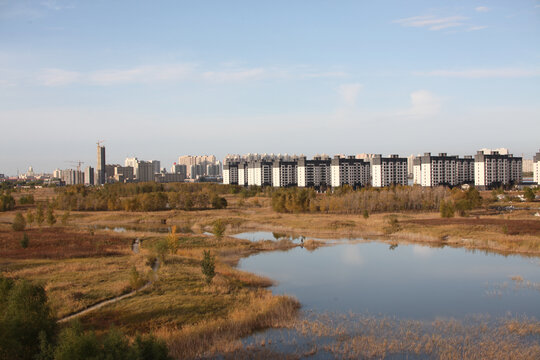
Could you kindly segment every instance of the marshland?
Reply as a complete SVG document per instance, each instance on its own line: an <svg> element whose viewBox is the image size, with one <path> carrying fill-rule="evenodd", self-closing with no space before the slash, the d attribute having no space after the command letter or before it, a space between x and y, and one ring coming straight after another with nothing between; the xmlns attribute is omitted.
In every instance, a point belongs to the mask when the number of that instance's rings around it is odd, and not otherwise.
<svg viewBox="0 0 540 360"><path fill-rule="evenodd" d="M399 187L381 190L344 188L331 194L299 189L249 189L213 184L116 184L97 189L79 187L3 190L3 210L0 214L0 266L3 280L24 281L44 289L51 316L57 321L74 314L76 319L59 323L49 342L53 348L70 329L78 328L80 336L93 333L96 343L118 330L129 344L137 344L138 337L151 334L156 343L164 345L171 358L299 358L309 356L316 358L532 358L540 356L540 221L540 203L517 201L519 192L499 190L492 192L439 188ZM77 316L80 312L96 304L127 294L131 295ZM133 243L138 242L138 251L133 251ZM22 229L16 225L23 218Z"/></svg>

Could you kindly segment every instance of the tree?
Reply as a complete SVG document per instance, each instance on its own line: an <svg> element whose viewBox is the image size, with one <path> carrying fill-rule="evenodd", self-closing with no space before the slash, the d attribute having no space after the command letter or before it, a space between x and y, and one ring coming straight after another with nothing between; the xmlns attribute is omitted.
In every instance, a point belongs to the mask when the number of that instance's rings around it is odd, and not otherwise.
<svg viewBox="0 0 540 360"><path fill-rule="evenodd" d="M212 232L218 239L221 239L223 236L225 232L226 228L225 224L223 223L221 219L219 219L214 222Z"/></svg>
<svg viewBox="0 0 540 360"><path fill-rule="evenodd" d="M43 208L42 204L37 205L36 216L35 218L38 225L41 226L45 219L44 215Z"/></svg>
<svg viewBox="0 0 540 360"><path fill-rule="evenodd" d="M61 218L61 222L63 226L67 225L70 217L70 212L69 210L65 210Z"/></svg>
<svg viewBox="0 0 540 360"><path fill-rule="evenodd" d="M34 359L40 351L40 343L37 338L45 338L48 342L52 342L57 328L56 321L48 304L44 288L40 285L35 285L25 280L16 281L0 277L0 305L2 309L0 313L0 359L16 359L29 360Z"/></svg>
<svg viewBox="0 0 540 360"><path fill-rule="evenodd" d="M25 233L24 233L20 243L22 248L26 249L28 247L29 243L29 238L27 234Z"/></svg>
<svg viewBox="0 0 540 360"><path fill-rule="evenodd" d="M53 226L56 222L57 221L53 211L52 207L49 207L47 210L47 214L46 219L47 217L47 223L50 225L48 226Z"/></svg>
<svg viewBox="0 0 540 360"><path fill-rule="evenodd" d="M12 224L12 227L14 231L22 231L25 229L26 225L26 221L22 214L19 211L16 215Z"/></svg>
<svg viewBox="0 0 540 360"><path fill-rule="evenodd" d="M212 197L211 201L212 207L215 209L223 209L227 207L227 200L223 197L221 197L216 194Z"/></svg>
<svg viewBox="0 0 540 360"><path fill-rule="evenodd" d="M167 236L167 241L169 250L172 254L176 254L178 250L179 246L178 237L177 239L176 230L177 229L176 225L171 226L171 231Z"/></svg>
<svg viewBox="0 0 540 360"><path fill-rule="evenodd" d="M527 187L524 191L524 195L527 201L531 202L535 200L535 192L531 189L533 188Z"/></svg>
<svg viewBox="0 0 540 360"><path fill-rule="evenodd" d="M159 239L155 244L154 249L157 255L162 262L163 263L165 263L166 254L169 252L169 247L168 243L166 239Z"/></svg>
<svg viewBox="0 0 540 360"><path fill-rule="evenodd" d="M215 275L215 260L214 256L212 256L209 250L204 250L203 253L203 259L201 265L202 269L202 273L205 275L207 284L210 284L212 280Z"/></svg>
<svg viewBox="0 0 540 360"><path fill-rule="evenodd" d="M26 217L26 221L28 225L31 225L34 221L34 215L32 211L28 211L30 212L27 212Z"/></svg>
<svg viewBox="0 0 540 360"><path fill-rule="evenodd" d="M8 193L9 194L4 194L0 193L0 211L6 211L13 210L15 206L15 201L13 197Z"/></svg>
<svg viewBox="0 0 540 360"><path fill-rule="evenodd" d="M446 201L442 200L440 204L440 211L441 217L445 218L449 218L454 217L454 206L451 201Z"/></svg>
<svg viewBox="0 0 540 360"><path fill-rule="evenodd" d="M366 208L363 212L363 215L364 219L368 219L369 217L369 213L367 209Z"/></svg>

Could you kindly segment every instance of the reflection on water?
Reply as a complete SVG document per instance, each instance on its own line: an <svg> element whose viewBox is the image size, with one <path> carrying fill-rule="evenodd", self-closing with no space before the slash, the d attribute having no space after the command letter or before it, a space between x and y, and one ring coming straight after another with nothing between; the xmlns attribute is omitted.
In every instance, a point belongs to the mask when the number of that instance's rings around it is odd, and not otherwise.
<svg viewBox="0 0 540 360"><path fill-rule="evenodd" d="M170 232L171 228L167 226L168 227L150 227L142 225L138 226L115 226L113 227L101 225L94 225L89 227L96 230L103 230L112 231L120 233L129 231L132 232L147 232L166 233Z"/></svg>
<svg viewBox="0 0 540 360"><path fill-rule="evenodd" d="M260 344L266 344L265 349L281 355L287 354L317 359L338 358L385 358L389 359L474 358L480 353L492 358L535 358L539 353L540 333L531 333L528 329L539 326L537 320L540 316L540 264L538 260L515 255L509 256L451 248L435 248L419 245L401 245L378 242L361 242L320 248L312 252L298 247L285 252L262 253L241 260L239 268L266 276L278 281L272 289L274 293L296 296L302 304L302 316L287 328L272 329L244 338L243 343L246 349L257 349Z"/></svg>
<svg viewBox="0 0 540 360"><path fill-rule="evenodd" d="M540 317L540 291L534 286L512 287L512 291L501 292L500 296L489 296L488 292L493 289L493 285L510 281L512 276L518 276L533 284L540 284L540 267L537 261L518 256L505 256L452 248L435 248L419 245L400 245L396 247L381 242L346 244L320 248L313 252L308 252L301 248L295 248L287 252L263 253L241 260L239 268L275 279L278 284L272 288L274 293L284 293L296 296L306 309L320 311L368 313L416 319L432 319L436 317L462 317L473 314L505 315L509 313Z"/></svg>
<svg viewBox="0 0 540 360"><path fill-rule="evenodd" d="M239 239L248 240L253 242L271 240L271 241L284 240L289 240L295 243L300 243L305 240L310 239L328 242L335 242L347 240L362 240L359 238L353 238L327 239L318 238L309 236L305 236L301 234L290 234L278 232L258 231L252 232L246 232L230 235Z"/></svg>

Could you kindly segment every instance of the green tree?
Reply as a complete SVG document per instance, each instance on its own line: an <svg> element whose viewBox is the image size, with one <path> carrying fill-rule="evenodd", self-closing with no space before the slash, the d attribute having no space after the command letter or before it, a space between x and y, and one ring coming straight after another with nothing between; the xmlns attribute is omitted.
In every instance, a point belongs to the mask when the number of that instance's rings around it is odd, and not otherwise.
<svg viewBox="0 0 540 360"><path fill-rule="evenodd" d="M56 321L48 304L44 288L40 285L35 285L25 280L15 281L0 277L0 319L0 359L13 359L30 360L35 358L40 351L40 344L38 338L45 338L48 342L52 342L57 328Z"/></svg>
<svg viewBox="0 0 540 360"><path fill-rule="evenodd" d="M10 194L6 194L0 193L0 211L6 211L13 210L15 206L15 202L14 198Z"/></svg>
<svg viewBox="0 0 540 360"><path fill-rule="evenodd" d="M202 273L205 275L207 284L210 284L212 280L215 275L215 260L214 256L212 256L209 250L204 250L203 253L203 259L201 265L202 269Z"/></svg>
<svg viewBox="0 0 540 360"><path fill-rule="evenodd" d="M369 213L367 209L366 208L363 212L363 217L364 219L368 219L369 217Z"/></svg>
<svg viewBox="0 0 540 360"><path fill-rule="evenodd" d="M22 231L25 229L26 225L26 221L23 215L19 212L18 212L15 217L12 224L12 229L15 231Z"/></svg>
<svg viewBox="0 0 540 360"><path fill-rule="evenodd" d="M529 187L526 187L524 191L524 197L525 197L527 201L531 202L535 200L535 193L533 189Z"/></svg>
<svg viewBox="0 0 540 360"><path fill-rule="evenodd" d="M454 206L451 201L446 201L442 200L440 204L440 211L441 217L446 218L450 218L454 216Z"/></svg>
<svg viewBox="0 0 540 360"><path fill-rule="evenodd" d="M53 226L56 222L56 215L55 217L54 212L51 206L47 210L47 214L46 216L47 222L49 226Z"/></svg>
<svg viewBox="0 0 540 360"><path fill-rule="evenodd" d="M223 209L227 207L227 200L223 197L221 197L216 194L212 197L211 201L212 207L215 209Z"/></svg>
<svg viewBox="0 0 540 360"><path fill-rule="evenodd" d="M45 219L43 208L42 204L39 204L37 207L35 220L40 227L42 225Z"/></svg>
<svg viewBox="0 0 540 360"><path fill-rule="evenodd" d="M212 232L218 239L221 239L225 233L226 227L222 220L220 219L219 219L215 221L213 225Z"/></svg>
<svg viewBox="0 0 540 360"><path fill-rule="evenodd" d="M20 243L22 248L26 249L28 247L29 243L29 238L27 234L25 233L24 233Z"/></svg>

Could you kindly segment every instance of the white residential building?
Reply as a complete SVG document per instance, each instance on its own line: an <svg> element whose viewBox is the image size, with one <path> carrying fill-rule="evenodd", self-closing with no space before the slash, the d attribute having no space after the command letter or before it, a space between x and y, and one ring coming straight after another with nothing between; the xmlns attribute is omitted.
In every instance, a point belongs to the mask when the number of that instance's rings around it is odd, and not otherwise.
<svg viewBox="0 0 540 360"><path fill-rule="evenodd" d="M445 153L441 153L437 156L432 156L431 153L425 153L421 158L421 185L426 187L447 186L453 186L457 184L456 167L457 156L449 156Z"/></svg>
<svg viewBox="0 0 540 360"><path fill-rule="evenodd" d="M407 185L408 181L408 162L407 158L401 158L397 155L392 155L389 157L383 157L379 154L371 158L371 184L375 187L384 187L392 185Z"/></svg>
<svg viewBox="0 0 540 360"><path fill-rule="evenodd" d="M486 189L520 183L522 179L522 157L514 157L510 154L499 154L496 150L485 154L481 149L475 156L474 185L480 188Z"/></svg>
<svg viewBox="0 0 540 360"><path fill-rule="evenodd" d="M223 168L223 184L227 184L238 185L239 181L239 170L238 168L239 162L234 160L230 160L226 159L224 163Z"/></svg>
<svg viewBox="0 0 540 360"><path fill-rule="evenodd" d="M422 169L421 158L420 156L413 158L413 184L416 185L421 185L422 183Z"/></svg>
<svg viewBox="0 0 540 360"><path fill-rule="evenodd" d="M540 185L540 149L539 151L533 158L533 181L539 185Z"/></svg>
<svg viewBox="0 0 540 360"><path fill-rule="evenodd" d="M298 166L298 162L296 158L295 159L285 160L278 159L274 161L272 171L272 185L275 187L289 187L298 185L297 174Z"/></svg>
<svg viewBox="0 0 540 360"><path fill-rule="evenodd" d="M307 160L305 156L299 158L298 163L297 178L299 187L313 187L317 189L325 188L330 185L330 180L331 160L328 156L325 155L321 156L316 156L311 160Z"/></svg>
<svg viewBox="0 0 540 360"><path fill-rule="evenodd" d="M371 179L370 170L370 163L360 159L356 159L353 155L346 158L336 155L331 161L331 187L337 187L345 185L349 185L354 188L361 187L368 185Z"/></svg>

